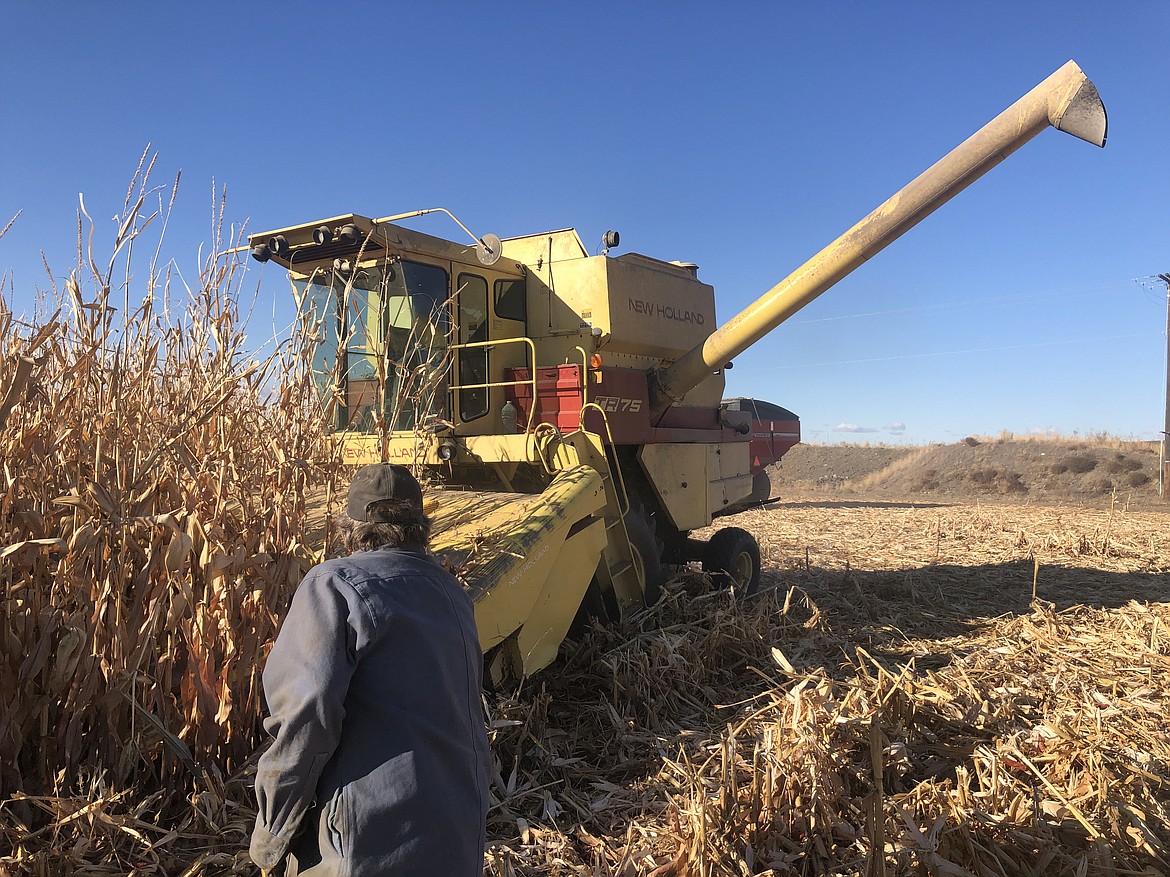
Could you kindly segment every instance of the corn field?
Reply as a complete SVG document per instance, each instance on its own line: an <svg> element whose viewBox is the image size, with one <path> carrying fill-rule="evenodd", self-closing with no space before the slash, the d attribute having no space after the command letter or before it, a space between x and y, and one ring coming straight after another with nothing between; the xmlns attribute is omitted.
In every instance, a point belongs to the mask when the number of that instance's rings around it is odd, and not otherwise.
<svg viewBox="0 0 1170 877"><path fill-rule="evenodd" d="M0 675L0 786L7 801L2 812L12 842L68 815L71 796L137 795L157 821L177 806L190 810L188 794L222 797L224 780L246 763L259 741L263 658L292 592L314 557L305 544L307 492L327 490L335 471L321 430L323 422L299 323L288 340L260 361L246 344L238 262L213 247L190 286L160 256L162 235L179 186L153 187L149 177L154 159L144 154L127 192L110 258L99 264L92 245L93 225L84 211L78 216L78 262L60 288L42 297L34 320L21 319L0 299L0 459L0 633L4 638ZM223 233L223 196L212 201L217 241Z"/></svg>

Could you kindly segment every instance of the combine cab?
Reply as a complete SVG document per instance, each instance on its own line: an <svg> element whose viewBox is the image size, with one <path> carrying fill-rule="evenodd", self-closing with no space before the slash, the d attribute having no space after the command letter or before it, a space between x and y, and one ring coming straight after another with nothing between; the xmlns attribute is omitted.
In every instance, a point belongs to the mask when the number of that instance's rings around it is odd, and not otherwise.
<svg viewBox="0 0 1170 877"><path fill-rule="evenodd" d="M398 224L432 209L375 219L349 214L255 235L248 241L255 259L287 268L300 311L316 332L314 368L344 460L353 465L384 461L413 465L430 485L428 506L437 523L433 547L459 572L474 600L479 631L492 679L530 674L551 663L574 617L582 610L619 616L656 599L668 563L699 561L746 593L759 586L759 549L742 529L725 528L704 544L688 534L760 495L763 468L799 440L799 420L785 409L752 399L723 400L725 369L733 358L1050 124L1103 146L1106 116L1094 87L1071 61L737 316L716 330L715 296L694 265L630 253L611 257L618 234L606 233L602 255L590 255L573 229L558 230L504 240L468 233L468 244L441 239Z"/></svg>

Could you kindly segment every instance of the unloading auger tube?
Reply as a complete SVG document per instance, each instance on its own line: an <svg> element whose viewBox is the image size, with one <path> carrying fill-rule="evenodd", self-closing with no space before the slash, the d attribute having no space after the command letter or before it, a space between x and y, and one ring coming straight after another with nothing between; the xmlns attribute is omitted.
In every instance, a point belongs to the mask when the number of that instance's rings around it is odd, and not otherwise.
<svg viewBox="0 0 1170 877"><path fill-rule="evenodd" d="M655 420L685 394L881 250L1041 132L1049 125L1093 144L1104 147L1107 128L1106 112L1095 87L1073 60L1068 62L851 228L674 363L654 371L650 377L651 415Z"/></svg>

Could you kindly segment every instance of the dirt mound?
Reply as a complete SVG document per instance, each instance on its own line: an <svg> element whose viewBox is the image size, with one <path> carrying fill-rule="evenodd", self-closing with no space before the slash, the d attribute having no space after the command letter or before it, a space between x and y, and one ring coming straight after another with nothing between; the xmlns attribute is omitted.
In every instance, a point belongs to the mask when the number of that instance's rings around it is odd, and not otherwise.
<svg viewBox="0 0 1170 877"><path fill-rule="evenodd" d="M1055 501L1099 499L1157 500L1157 443L1106 441L980 440L969 438L960 443L912 448L798 445L770 470L774 494L828 491L879 496L933 496L941 498L1011 497Z"/></svg>
<svg viewBox="0 0 1170 877"><path fill-rule="evenodd" d="M841 446L832 446L800 444L786 453L782 460L768 469L774 485L811 484L824 487L832 487L858 481L874 473L884 470L918 450L911 448Z"/></svg>

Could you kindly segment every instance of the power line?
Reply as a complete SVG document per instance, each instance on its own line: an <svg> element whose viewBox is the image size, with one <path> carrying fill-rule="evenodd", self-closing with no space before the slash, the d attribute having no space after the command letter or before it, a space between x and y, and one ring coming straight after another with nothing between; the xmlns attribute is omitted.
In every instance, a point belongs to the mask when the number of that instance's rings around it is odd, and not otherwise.
<svg viewBox="0 0 1170 877"><path fill-rule="evenodd" d="M1165 284L1167 306L1166 329L1167 352L1166 365L1166 387L1164 425L1160 447L1159 486L1159 493L1161 497L1165 498L1167 491L1166 479L1167 475L1167 447L1170 440L1170 273L1157 274L1157 279Z"/></svg>

